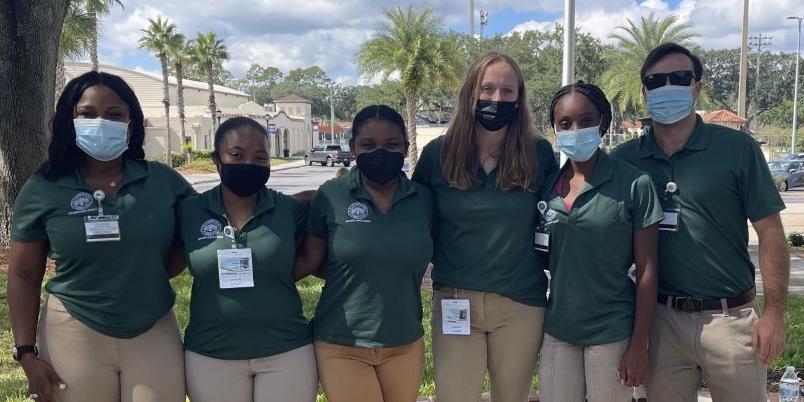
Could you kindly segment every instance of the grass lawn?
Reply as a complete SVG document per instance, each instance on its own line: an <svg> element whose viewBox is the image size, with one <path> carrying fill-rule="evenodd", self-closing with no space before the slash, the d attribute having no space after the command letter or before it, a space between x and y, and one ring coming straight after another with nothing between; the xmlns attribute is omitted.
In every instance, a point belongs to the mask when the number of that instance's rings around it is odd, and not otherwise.
<svg viewBox="0 0 804 402"><path fill-rule="evenodd" d="M22 370L11 358L9 351L12 343L8 308L6 302L6 275L0 272L0 401L15 402L30 401L27 397L27 384ZM779 372L785 366L791 364L799 368L804 367L804 297L791 296L788 302L786 318L786 347L782 356L774 361L770 371ZM432 296L430 292L422 291L424 310L423 322L425 330L425 370L419 394L424 395L431 395L435 394L432 367L432 346L430 332L430 307ZM182 331L189 319L189 302L192 279L186 272L172 281L177 294L177 299L175 308ZM324 282L314 278L308 278L296 284L303 302L304 313L308 318L312 316ZM538 380L534 375L533 388L538 388ZM484 382L484 390L488 390L488 378ZM323 396L319 395L319 402L327 401Z"/></svg>
<svg viewBox="0 0 804 402"><path fill-rule="evenodd" d="M194 174L205 173L216 173L217 171L214 164L210 158L205 158L201 159L197 159L176 169L182 173ZM270 162L272 166L277 166L292 161L292 159L278 158L271 158Z"/></svg>

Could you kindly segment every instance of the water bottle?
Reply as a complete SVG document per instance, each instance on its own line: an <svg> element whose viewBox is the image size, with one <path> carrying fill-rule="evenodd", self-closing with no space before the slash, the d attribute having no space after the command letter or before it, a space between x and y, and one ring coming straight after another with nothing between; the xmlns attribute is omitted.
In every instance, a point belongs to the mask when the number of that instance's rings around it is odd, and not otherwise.
<svg viewBox="0 0 804 402"><path fill-rule="evenodd" d="M794 366L788 366L785 373L780 380L779 391L779 402L797 402L799 394L799 380Z"/></svg>

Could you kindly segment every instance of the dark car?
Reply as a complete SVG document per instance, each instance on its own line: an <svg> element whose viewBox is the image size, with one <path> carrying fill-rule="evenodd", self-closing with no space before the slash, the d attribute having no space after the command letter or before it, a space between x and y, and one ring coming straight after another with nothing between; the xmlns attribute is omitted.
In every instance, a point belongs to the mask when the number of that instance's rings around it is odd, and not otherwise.
<svg viewBox="0 0 804 402"><path fill-rule="evenodd" d="M804 186L804 160L779 160L769 162L768 166L774 179L777 183L778 187L780 191L786 191L791 188Z"/></svg>
<svg viewBox="0 0 804 402"><path fill-rule="evenodd" d="M324 166L328 165L333 167L336 163L341 164L345 167L349 167L354 158L353 154L345 146L337 145L320 145L314 147L311 151L306 154L304 158L306 165L311 165L316 162Z"/></svg>

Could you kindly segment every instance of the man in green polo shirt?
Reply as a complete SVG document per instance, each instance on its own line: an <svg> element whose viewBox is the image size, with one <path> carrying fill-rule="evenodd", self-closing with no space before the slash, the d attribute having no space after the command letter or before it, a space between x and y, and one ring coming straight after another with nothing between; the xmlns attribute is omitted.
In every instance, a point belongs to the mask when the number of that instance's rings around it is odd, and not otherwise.
<svg viewBox="0 0 804 402"><path fill-rule="evenodd" d="M659 191L665 217L660 226L659 251L659 300L650 339L651 376L648 387L650 401L697 401L698 369L702 371L715 401L766 401L766 365L782 352L784 337L784 314L789 274L789 255L779 214L784 205L776 189L758 144L747 135L728 128L704 123L694 111L695 101L702 91L702 62L687 49L677 44L668 43L655 48L647 57L641 70L643 89L653 123L644 136L618 147L612 154L648 173ZM760 269L764 285L765 309L761 318L756 314L754 268L747 250L748 235L746 220L750 220L759 237Z"/></svg>

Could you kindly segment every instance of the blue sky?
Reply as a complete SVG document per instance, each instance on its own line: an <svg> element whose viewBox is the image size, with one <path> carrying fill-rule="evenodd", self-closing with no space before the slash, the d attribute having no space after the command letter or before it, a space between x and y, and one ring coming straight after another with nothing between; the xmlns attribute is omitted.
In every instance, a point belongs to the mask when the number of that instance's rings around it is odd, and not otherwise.
<svg viewBox="0 0 804 402"><path fill-rule="evenodd" d="M176 24L182 32L191 36L196 32L214 30L225 42L231 55L226 67L237 76L243 73L251 63L275 66L286 72L291 69L319 64L335 80L349 84L373 82L377 77L360 77L353 66L353 55L361 43L371 37L374 24L383 20L383 10L408 3L379 0L218 0L211 5L207 0L140 0L135 2L124 0L125 9L116 8L103 22L103 36L100 42L100 60L104 63L153 72L159 72L158 62L153 56L137 48L136 43L149 18L166 17ZM662 16L673 14L694 25L699 44L705 48L730 48L739 46L742 0L576 0L576 27L606 42L613 29L631 19L652 13ZM563 21L563 0L475 0L476 16L482 8L490 13L486 35L501 34L530 29L546 29L554 23ZM804 15L804 0L751 0L750 27L751 34L761 32L775 36L772 51L795 51L795 25L783 18L792 14ZM408 0L416 8L431 7L444 21L447 29L468 32L468 0ZM479 17L476 17L476 32L479 33Z"/></svg>

